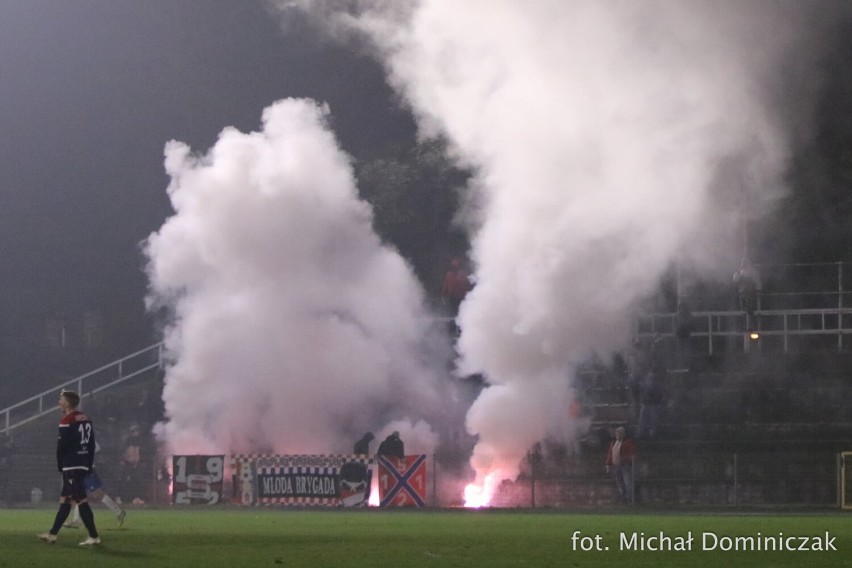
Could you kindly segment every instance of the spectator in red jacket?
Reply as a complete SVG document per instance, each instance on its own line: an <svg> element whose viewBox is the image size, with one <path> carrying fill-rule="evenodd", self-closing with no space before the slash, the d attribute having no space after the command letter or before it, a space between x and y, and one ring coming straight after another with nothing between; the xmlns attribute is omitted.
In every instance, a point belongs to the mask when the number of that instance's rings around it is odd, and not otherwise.
<svg viewBox="0 0 852 568"><path fill-rule="evenodd" d="M615 481L621 503L632 503L634 495L633 464L636 454L634 441L626 437L625 427L618 427L615 431L615 438L609 446L605 463L607 473L612 475Z"/></svg>
<svg viewBox="0 0 852 568"><path fill-rule="evenodd" d="M442 292L443 300L449 308L453 317L457 315L460 304L471 288L471 284L468 272L463 267L460 259L454 258L451 262L449 270L445 274L443 283Z"/></svg>

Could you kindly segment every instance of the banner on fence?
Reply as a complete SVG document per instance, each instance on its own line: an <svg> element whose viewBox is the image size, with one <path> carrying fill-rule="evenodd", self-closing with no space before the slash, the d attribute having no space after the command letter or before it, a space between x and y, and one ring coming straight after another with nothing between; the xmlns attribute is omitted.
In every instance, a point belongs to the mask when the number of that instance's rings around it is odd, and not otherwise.
<svg viewBox="0 0 852 568"><path fill-rule="evenodd" d="M241 504L248 505L271 504L341 506L348 507L366 506L369 496L372 460L366 455L234 455L232 459L234 470L234 491Z"/></svg>
<svg viewBox="0 0 852 568"><path fill-rule="evenodd" d="M173 480L172 499L172 504L216 504L222 502L225 456L221 455L184 455L180 456L173 456L172 463Z"/></svg>
<svg viewBox="0 0 852 568"><path fill-rule="evenodd" d="M377 456L378 466L379 494L381 507L424 507L426 497L426 455L413 455L400 458L385 456Z"/></svg>

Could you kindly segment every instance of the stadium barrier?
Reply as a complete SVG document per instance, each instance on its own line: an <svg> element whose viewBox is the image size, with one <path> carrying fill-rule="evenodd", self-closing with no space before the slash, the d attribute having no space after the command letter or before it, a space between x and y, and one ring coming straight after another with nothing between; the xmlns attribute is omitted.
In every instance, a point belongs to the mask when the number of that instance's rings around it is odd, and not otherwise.
<svg viewBox="0 0 852 568"><path fill-rule="evenodd" d="M425 507L427 490L426 455L412 455L403 457L377 456L375 460L365 455L270 455L252 454L231 456L229 463L231 471L231 501L243 505L282 505L348 507L362 507L367 505L375 482L377 504L382 507ZM225 481L225 455L174 455L172 459L173 484L171 502L176 505L197 504L213 505L227 501Z"/></svg>
<svg viewBox="0 0 852 568"><path fill-rule="evenodd" d="M839 507L842 502L852 509L852 466L840 471L852 453L842 459L834 452L696 452L687 454L672 452L644 453L640 452L633 469L635 503L665 507L698 506L750 507L755 506L794 506ZM614 480L606 474L602 456L542 456L539 461L529 454L525 456L494 456L490 458L493 471L518 471L513 479L499 481L488 504L493 507L591 507L615 505L618 501ZM436 488L431 504L441 507L464 506L464 487L475 477L472 468L446 464L436 459L432 479Z"/></svg>
<svg viewBox="0 0 852 568"><path fill-rule="evenodd" d="M172 456L172 487L167 501L175 505L233 503L248 505L321 506L366 506L368 499L371 506L465 507L465 489L475 478L475 471L463 456L438 455L408 456L403 460L346 455L328 456ZM852 452L811 451L739 452L687 451L682 447L665 451L640 451L633 470L635 503L641 505L660 507L761 507L794 506L852 509ZM564 455L544 452L515 456L478 456L477 465L484 472L502 472L508 479L496 479L486 506L502 508L552 508L607 507L618 504L615 482L605 472L602 455L589 453ZM357 470L347 464L359 464L366 468ZM162 481L152 481L151 486L162 487ZM151 498L153 503L165 503L162 499Z"/></svg>

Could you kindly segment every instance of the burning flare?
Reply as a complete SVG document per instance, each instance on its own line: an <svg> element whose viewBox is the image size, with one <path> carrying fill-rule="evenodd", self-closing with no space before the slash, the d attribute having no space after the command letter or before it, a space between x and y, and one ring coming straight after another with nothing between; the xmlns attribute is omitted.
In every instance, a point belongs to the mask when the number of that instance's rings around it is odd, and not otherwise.
<svg viewBox="0 0 852 568"><path fill-rule="evenodd" d="M499 471L493 471L486 475L481 485L474 482L467 485L464 491L464 507L469 508L479 508L488 506L500 482Z"/></svg>

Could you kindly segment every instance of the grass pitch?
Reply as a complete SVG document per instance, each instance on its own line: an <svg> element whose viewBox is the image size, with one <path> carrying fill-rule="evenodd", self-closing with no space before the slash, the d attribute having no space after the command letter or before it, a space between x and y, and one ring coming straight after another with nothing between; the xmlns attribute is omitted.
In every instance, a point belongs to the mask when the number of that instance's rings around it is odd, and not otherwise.
<svg viewBox="0 0 852 568"><path fill-rule="evenodd" d="M805 515L720 514L690 515L673 513L641 514L630 511L608 514L500 510L406 511L306 511L283 509L223 507L148 509L130 509L124 528L116 530L113 516L99 506L94 507L103 545L89 550L76 545L86 536L85 530L63 529L55 545L39 542L34 535L51 527L55 509L0 509L0 567L52 567L74 564L88 568L108 567L279 566L302 567L421 567L458 566L469 567L528 566L534 567L655 566L852 566L852 516L836 513ZM811 545L830 542L836 551L780 551L720 550L727 537L779 536L807 538ZM692 533L691 550L621 550L622 535L643 534L651 547L657 548L660 533L670 538L673 547ZM703 533L716 534L717 550L702 550L703 544L713 544L713 537L702 538ZM583 543L594 550L581 551Z"/></svg>

